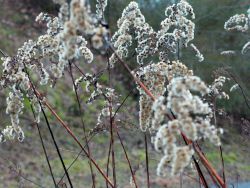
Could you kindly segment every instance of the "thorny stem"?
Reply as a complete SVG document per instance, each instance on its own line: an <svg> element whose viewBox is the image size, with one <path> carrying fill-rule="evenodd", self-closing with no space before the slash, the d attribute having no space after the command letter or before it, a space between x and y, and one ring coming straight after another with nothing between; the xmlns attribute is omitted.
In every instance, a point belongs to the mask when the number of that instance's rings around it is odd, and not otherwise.
<svg viewBox="0 0 250 188"><path fill-rule="evenodd" d="M71 62L69 62L70 75L72 79L73 87L74 85L74 90L76 98L78 105L78 109L80 113L82 126L84 135L84 139L87 147L87 151L89 155L90 157L91 155L91 153L89 145L86 134L86 130L84 120L83 122L82 113L83 115L82 111L79 97L77 90L77 87L76 87L73 75ZM95 188L95 173L94 175L92 164L90 160L89 160L90 172L91 170L92 184L93 186L91 187Z"/></svg>
<svg viewBox="0 0 250 188"><path fill-rule="evenodd" d="M130 74L138 85L142 86L141 87L148 96L154 101L157 99L154 96L142 82L133 74L131 70L128 66L120 57L116 52L116 51L113 46L109 43L110 48L116 56L121 64L125 67L125 68ZM209 162L199 149L195 146L194 148L196 152L201 160L204 166L206 166L209 170L213 176L215 176L216 179L223 188L226 188L226 184L225 183L215 170L211 165ZM171 121L173 119L172 117L168 115L168 117ZM193 143L189 139L187 143ZM186 136L183 133L181 134L184 136ZM206 178L202 177L204 178L203 180ZM205 183L204 181L203 183Z"/></svg>

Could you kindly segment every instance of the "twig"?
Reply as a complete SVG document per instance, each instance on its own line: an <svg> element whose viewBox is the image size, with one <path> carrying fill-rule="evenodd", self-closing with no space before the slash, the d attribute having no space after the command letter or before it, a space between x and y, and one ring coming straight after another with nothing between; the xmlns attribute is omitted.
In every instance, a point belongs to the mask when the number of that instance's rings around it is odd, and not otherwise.
<svg viewBox="0 0 250 188"><path fill-rule="evenodd" d="M144 133L144 137L145 147L146 163L146 167L147 177L147 187L150 188L150 184L149 169L149 165L148 150L147 137L146 133Z"/></svg>
<svg viewBox="0 0 250 188"><path fill-rule="evenodd" d="M114 186L117 187L116 174L116 169L115 158L114 141L114 135L113 131L114 125L114 119L112 113L113 115L113 108L112 97L111 95L108 101L109 105L109 116L110 122L109 120L110 126L110 133L111 149L112 162L113 176ZM111 89L111 72L109 58L108 54L107 52L108 66L109 82L109 86Z"/></svg>
<svg viewBox="0 0 250 188"><path fill-rule="evenodd" d="M34 181L27 178L23 175L22 174L22 173L17 171L15 168L11 167L9 167L11 171L12 171L17 174L18 177L20 177L25 180L41 188L46 188L41 185L35 182Z"/></svg>
<svg viewBox="0 0 250 188"><path fill-rule="evenodd" d="M78 106L78 109L80 113L80 117L82 125L84 135L84 139L87 147L87 151L90 157L91 155L91 153L87 138L86 134L86 130L84 122L82 116L82 112L79 96L77 91L77 87L76 87L73 75L71 62L69 62L70 75L72 79L72 82L74 87L74 91L76 98ZM95 188L95 176L93 170L92 164L90 160L89 159L89 164L91 173L92 181L93 188Z"/></svg>
<svg viewBox="0 0 250 188"><path fill-rule="evenodd" d="M114 187L112 183L106 176L102 170L91 156L89 156L87 152L84 148L82 144L81 144L79 140L72 131L69 127L60 117L53 109L50 105L45 99L43 102L43 103L54 116L62 126L66 129L67 133L71 136L83 151L88 158L89 158L96 168L107 182L109 183L111 187ZM41 95L34 87L32 82L30 80L30 85L34 88L34 92L39 98Z"/></svg>
<svg viewBox="0 0 250 188"><path fill-rule="evenodd" d="M223 179L226 185L226 181L225 170L225 165L224 160L222 147L220 146L219 145L220 153L221 161L222 163L222 167Z"/></svg>
<svg viewBox="0 0 250 188"><path fill-rule="evenodd" d="M241 83L240 85L236 78L233 74L226 70L226 71L234 81L237 85L238 84L239 87L242 95L243 95L243 97L248 108L249 110L250 108L249 99L247 97L241 85Z"/></svg>
<svg viewBox="0 0 250 188"><path fill-rule="evenodd" d="M129 165L130 170L133 181L136 188L138 187L137 183L136 182L135 173L133 171L131 163L128 156L124 145L121 138L119 133L116 127L116 132L119 139L122 147L125 154L126 159Z"/></svg>
<svg viewBox="0 0 250 188"><path fill-rule="evenodd" d="M57 186L54 175L52 169L51 164L50 164L48 156L44 143L41 133L39 125L36 121L35 123L39 134L39 136L42 146L44 153L49 169L53 182L55 186L55 188L57 188ZM34 118L36 118L35 115L35 114L32 104L31 106L31 102L30 104L31 110L33 114Z"/></svg>
<svg viewBox="0 0 250 188"><path fill-rule="evenodd" d="M68 172L69 170L74 164L80 156L85 156L87 155L82 155L83 150L80 150L75 158L68 167L67 170ZM66 174L64 173L60 180L59 180L58 184L61 182ZM92 141L92 138L97 134L93 135L88 139L88 143L91 139ZM87 145L85 143L84 149Z"/></svg>
<svg viewBox="0 0 250 188"><path fill-rule="evenodd" d="M223 156L222 147L220 146L219 145L220 155L222 167L223 180L226 185L225 169L225 165ZM214 121L214 125L217 126L216 110L216 99L215 96L212 100L213 104L213 111Z"/></svg>
<svg viewBox="0 0 250 188"><path fill-rule="evenodd" d="M55 117L60 123L67 131L68 133L75 141L83 151L88 158L89 158L96 168L107 182L108 182L111 187L115 187L114 186L112 183L106 176L102 170L91 156L89 156L87 152L84 148L83 146L75 135L69 127L60 117L53 109L47 101L45 101L44 104ZM39 94L39 93L37 90L36 92Z"/></svg>
<svg viewBox="0 0 250 188"><path fill-rule="evenodd" d="M108 158L107 163L106 170L107 178L109 175L109 166L111 151L111 140L110 140L108 153L108 157L106 158ZM106 183L106 187L108 188L108 183Z"/></svg>
<svg viewBox="0 0 250 188"><path fill-rule="evenodd" d="M132 73L130 68L128 66L120 57L116 52L113 46L109 43L110 47L110 48L116 56L121 64L125 67L125 68L130 74L138 85L142 86L141 87L144 91L153 101L157 99L154 96L142 82ZM215 176L215 177L219 183L223 188L227 186L226 185L218 174L214 169L206 158L200 151L197 147L194 147L195 150L198 155L203 163L203 165L207 166L207 167L210 171L213 176ZM188 140L186 136L182 133L183 138L185 138L187 143L189 144L193 142L189 140ZM168 114L169 115L167 115L170 120L174 119ZM203 181L205 180L204 176L200 177L204 180ZM197 167L199 166L198 163L195 163ZM205 184L206 186L206 182L202 182ZM200 173L202 174L201 170L200 172L198 171ZM196 169L199 170L200 168Z"/></svg>
<svg viewBox="0 0 250 188"><path fill-rule="evenodd" d="M4 57L9 57L3 52L0 48L0 52L3 56Z"/></svg>
<svg viewBox="0 0 250 188"><path fill-rule="evenodd" d="M197 171L201 181L205 188L209 188L206 180L200 167L197 161L194 156L192 156L192 160L193 160ZM182 134L183 139L186 145L187 145L191 144L189 140L188 140L184 134Z"/></svg>
<svg viewBox="0 0 250 188"><path fill-rule="evenodd" d="M37 93L33 84L32 84L30 76L28 72L25 64L23 63L25 71L26 75L27 74L30 84L31 82L31 87L37 99L43 115L45 119L46 124L48 128L52 139L60 160L62 164L63 168L65 172L69 183L71 188L73 188L73 184L72 183L69 175L66 169L65 163L64 162L60 151L58 145L56 141L52 130L46 114L44 110L44 108Z"/></svg>

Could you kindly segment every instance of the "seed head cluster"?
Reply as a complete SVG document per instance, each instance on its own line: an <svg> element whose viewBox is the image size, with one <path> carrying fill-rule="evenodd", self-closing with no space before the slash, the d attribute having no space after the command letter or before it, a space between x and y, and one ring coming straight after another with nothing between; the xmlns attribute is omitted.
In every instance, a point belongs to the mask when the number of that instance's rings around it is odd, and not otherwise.
<svg viewBox="0 0 250 188"><path fill-rule="evenodd" d="M84 37L89 37L95 40L95 47L101 48L103 36L108 32L100 27L95 16L91 16L90 7L86 4L85 0L72 0L69 5L65 0L58 0L54 2L60 5L60 9L57 17L52 17L45 13L41 13L36 17L36 22L46 24L47 29L46 34L40 36L35 40L29 40L23 44L23 46L18 49L16 56L12 57L4 57L1 59L3 62L3 73L0 80L0 84L1 88L9 88L9 96L7 99L7 108L6 113L10 115L11 119L11 125L13 129L9 128L5 130L13 130L17 135L21 135L21 129L19 125L19 116L22 112L24 96L28 97L34 109L36 116L36 122L40 121L39 113L41 110L39 106L39 102L33 92L27 72L38 75L39 83L42 85L46 85L54 80L62 77L66 68L68 67L70 61L77 59L82 58L88 63L93 62L93 55L91 51L87 46L87 41ZM10 136L6 136L8 131L2 131L2 137L8 138ZM18 136L19 140L23 140L24 139ZM99 35L99 42L97 39Z"/></svg>
<svg viewBox="0 0 250 188"><path fill-rule="evenodd" d="M228 31L232 31L234 30L242 32L247 32L249 30L250 24L250 7L247 11L247 14L237 14L229 18L230 19L226 21L224 25L224 29ZM246 54L250 47L250 41L248 41L243 47L241 51L242 54Z"/></svg>
<svg viewBox="0 0 250 188"><path fill-rule="evenodd" d="M153 140L155 149L164 153L163 157L158 165L157 173L160 175L167 175L169 170L171 171L171 175L176 175L183 171L184 168L189 165L193 152L191 146L181 146L177 145L177 141L181 134L184 134L190 140L195 141L202 138L205 139L209 139L213 144L217 145L221 144L219 136L218 136L222 131L211 124L212 111L208 103L205 102L201 97L209 94L210 90L200 78L195 76L185 76L181 77L176 77L172 79L167 87L168 95L164 102L163 97L160 97L154 102L157 107L153 106L155 116L153 119L152 123L158 121L157 126L153 126L156 130L156 134ZM167 110L170 110L174 116L174 120L166 120ZM198 92L200 96L196 94ZM157 112L158 109L161 112Z"/></svg>
<svg viewBox="0 0 250 188"><path fill-rule="evenodd" d="M166 8L165 13L166 18L162 21L160 30L156 31L147 23L136 2L132 1L123 11L121 18L117 22L118 29L109 42L109 30L101 24L104 20L104 12L107 5L107 0L97 0L96 14L91 13L90 5L84 0L71 0L69 4L64 0L53 0L61 6L57 17L53 17L45 13L41 13L36 17L36 22L46 24L47 29L46 33L40 36L35 40L30 40L24 43L22 47L18 49L16 56L12 57L3 57L3 72L0 82L1 89L8 88L9 94L6 101L7 105L6 112L10 117L12 123L0 132L0 141L17 138L21 142L25 137L20 125L19 115L23 113L24 103L24 97L28 98L32 106L36 123L40 123L40 115L43 99L37 97L34 93L30 75L36 74L40 85L46 85L64 76L64 72L73 61L81 58L87 63L93 63L94 55L90 49L94 49L106 53L110 43L116 50L109 58L109 64L113 68L118 60L117 54L122 60L129 56L130 48L135 45L136 62L141 66L133 73L147 88L157 100L153 101L141 87L137 86L140 96L139 103L140 107L139 116L140 129L144 132L149 131L156 151L164 153L157 167L157 175L176 175L183 171L189 164L194 152L191 145L179 145L179 139L183 134L191 141L196 141L200 139L207 139L217 146L221 145L219 134L223 132L210 123L213 116L211 107L206 100L206 96L212 96L216 98L229 98L222 88L227 79L226 77L218 77L209 87L198 77L193 75L193 71L180 61L171 59L169 54L176 54L180 47L191 47L200 63L205 59L197 47L191 42L194 38L195 23L191 20L196 19L192 7L186 0L182 0ZM115 113L111 108L111 103L118 98L114 89L106 87L99 82L96 75L87 73L75 80L73 89L77 91L84 82L86 92L90 94L87 103L90 104L100 96L105 97L105 103L97 119L97 127L108 119L114 117ZM226 30L235 30L246 31L249 26L249 10L248 15L234 15L225 25ZM153 56L157 56L160 62L146 62ZM243 54L250 48L248 43L242 49ZM118 110L120 105L116 104Z"/></svg>
<svg viewBox="0 0 250 188"><path fill-rule="evenodd" d="M158 54L160 61L168 62L169 57L169 53L176 53L179 47L177 46L181 43L183 47L186 47L190 41L194 39L194 34L195 24L190 20L196 18L192 7L186 0L181 0L180 2L169 7L165 10L166 19L161 22L161 28L159 31L155 31L146 21L139 8L137 3L132 1L124 10L121 17L118 21L118 31L113 35L112 39L114 46L117 50L116 53L122 58L128 57L128 49L133 43L133 32L134 34L134 40L137 44L136 50L137 56L137 63L141 65L145 63L146 58ZM203 61L204 58L197 48L193 45L191 46L195 51L199 61ZM119 60L114 53L109 60L113 64Z"/></svg>

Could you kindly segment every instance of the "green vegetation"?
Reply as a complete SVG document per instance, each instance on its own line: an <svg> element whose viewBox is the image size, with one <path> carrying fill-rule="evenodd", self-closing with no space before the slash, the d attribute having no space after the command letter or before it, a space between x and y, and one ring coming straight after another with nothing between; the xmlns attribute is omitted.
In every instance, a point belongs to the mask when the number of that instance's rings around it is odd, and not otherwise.
<svg viewBox="0 0 250 188"><path fill-rule="evenodd" d="M214 78L213 74L217 69L227 67L236 77L238 81L242 86L247 96L250 96L250 89L249 74L250 68L249 55L242 55L239 53L244 43L249 37L249 33L226 32L223 27L225 21L231 16L236 13L245 13L249 6L248 0L201 0L189 0L196 12L196 37L194 43L199 46L205 58L205 62L199 63L193 56L193 52L189 50L181 49L181 60L194 70L195 74L202 77L206 81L211 83ZM40 144L36 127L29 121L32 116L28 113L22 121L25 129L26 140L23 144L15 143L7 143L0 147L1 156L6 156L10 160L21 165L22 172L26 177L31 178L40 183L49 187L52 183L44 156ZM82 116L88 131L94 128L96 124L97 114L104 105L103 101L97 100L93 105L88 105L84 103L88 99L89 93L83 92L81 96L81 101L83 101L83 115L79 115L78 108L72 88L71 80L68 80L66 84L59 81L56 86L60 93L49 89L43 88L43 92L49 96L49 100L55 108L60 116L67 122L78 136L83 140L83 132L81 126L80 116ZM250 172L249 143L246 143L243 151L242 140L240 133L241 128L234 125L242 124L238 118L233 121L227 119L219 123L226 131L224 138L224 157L226 172L232 179L236 178L235 173L232 169L236 167L243 180L249 178ZM14 9L14 5L5 2L0 8L0 14L2 17L2 22L0 22L0 48L9 54L14 54L18 47L26 40L31 37L27 35L27 28L34 28L33 22L34 17L25 18L30 13L22 13ZM137 166L145 162L145 154L144 147L137 143L142 141L143 136L134 130L133 135L123 132L123 140L126 141L126 149L130 151L129 154L134 169L140 168L138 174L142 177L142 181L145 181L145 169ZM169 1L161 0L139 0L141 5L143 13L150 24L156 29L160 27L159 23L164 17L164 11ZM52 124L60 147L71 151L64 151L64 163L69 166L79 151L79 149L70 137L68 140L65 132L47 110L46 112ZM250 111L245 104L244 98L239 91L230 93L230 100L223 100L218 103L218 108L224 107L229 116L245 117L249 117ZM126 102L133 107L129 108L125 105L124 111L129 111L133 117L139 115L134 113L138 106L135 101L139 94L130 91L131 81L128 76L120 79L120 75L127 74L121 67L114 70L118 80L115 85L116 91L124 97L129 93L132 93ZM86 157L81 156L70 170L77 188L83 186L89 187L90 178L85 171L89 172L89 167ZM102 148L108 148L110 134L106 133L102 133L93 137L93 147L95 152L94 156L100 166L105 170L107 151ZM110 0L110 4L107 12L107 18L112 32L116 31L116 21L120 17L122 9L127 5L130 0ZM130 178L129 168L125 160L123 152L116 138L116 148L117 168L121 169L118 175L119 180L124 185L128 183ZM51 141L45 124L41 124L41 128L49 150L51 164L55 170L56 178L60 178L63 172L60 162L55 153L51 145ZM218 152L207 146L206 151L206 157L220 170L220 156ZM10 176L8 173L8 166L13 164L0 158L0 181L6 181ZM35 11L48 10L53 13L58 8L50 3L47 4L42 1L36 1ZM5 185L0 184L0 188L5 187L16 188L20 179L15 176ZM222 50L237 50L237 55L233 57L225 57L219 54ZM151 169L155 169L160 157L152 155L150 161L150 165ZM108 76L104 75L99 78L102 83L108 84ZM1 114L5 114L4 109L5 100L1 98ZM133 67L136 58L131 56L129 64ZM98 186L103 185L102 177L98 176ZM7 124L9 120L4 115L2 124ZM227 88L227 93L234 83L229 81ZM33 187L32 183L25 182L26 187ZM155 178L155 170L151 172L152 179ZM29 109L29 104L26 99L24 104ZM121 130L129 128L122 124ZM40 29L35 28L35 32L41 32ZM4 14L5 10L9 10L9 14ZM94 62L99 66L102 62ZM90 70L86 65L86 72ZM139 122L130 122L136 125ZM35 39L35 34L30 35ZM7 166L2 169L1 165ZM131 129L132 124L128 123ZM18 161L14 158L18 156ZM37 176L33 176L35 171ZM120 116L123 117L122 111ZM14 2L18 4L22 2ZM105 66L100 66L100 69Z"/></svg>

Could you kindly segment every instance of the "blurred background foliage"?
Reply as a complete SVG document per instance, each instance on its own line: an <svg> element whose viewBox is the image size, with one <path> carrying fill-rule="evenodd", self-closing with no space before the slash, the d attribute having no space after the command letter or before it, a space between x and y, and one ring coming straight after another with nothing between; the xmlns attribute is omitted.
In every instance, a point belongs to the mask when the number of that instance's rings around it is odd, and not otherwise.
<svg viewBox="0 0 250 188"><path fill-rule="evenodd" d="M243 55L240 53L242 46L249 40L250 32L242 33L236 31L228 32L224 30L224 22L229 19L229 17L235 14L245 13L250 6L250 0L201 0L189 0L193 7L196 15L194 22L196 25L195 38L192 42L198 47L205 57L205 62L198 63L193 51L189 48L185 49L181 49L181 54L180 59L192 69L194 70L195 75L199 76L207 82L210 83L215 79L215 71L220 68L225 68L231 72L236 78L243 88L248 97L250 94L250 83L249 81L250 65L249 61L250 53ZM145 16L147 22L157 31L160 27L160 23L165 17L164 13L166 7L179 0L137 0L143 13ZM226 111L237 116L245 116L250 115L250 109L248 109L240 90L229 93L229 89L235 83L232 81L227 83L226 91L230 94L230 100L228 101L223 100L218 102L220 107L225 107ZM117 27L116 22L121 15L122 11L128 4L131 0L110 0L106 12L106 19L109 24L112 34L116 31ZM26 30L16 30L11 27L4 27L1 22L0 35L1 42L0 44L0 48L13 53L16 49L13 45L12 41L3 36L13 36L22 34L27 35L31 32L33 33L32 29ZM53 4L52 0L23 0L26 9L39 9L52 14L56 13L58 9L57 5ZM21 26L28 22L32 22L33 20L20 16L19 13L27 14L31 12L25 12L23 6L19 11L8 15L13 17L14 21ZM237 52L235 56L223 56L219 54L226 50L234 50ZM132 57L127 59L129 59L131 67L136 67L135 58ZM94 12L95 6L95 0L89 0L89 1ZM6 12L1 11L0 15L6 14ZM21 44L22 40L20 42L16 42L16 44ZM19 5L12 0L15 5ZM35 19L35 13L32 18ZM119 67L118 71L122 71ZM127 81L125 77L125 82Z"/></svg>
<svg viewBox="0 0 250 188"><path fill-rule="evenodd" d="M190 48L186 49L181 49L181 54L180 58L183 63L188 65L192 69L194 70L194 74L199 76L207 82L210 83L214 80L217 70L221 68L225 68L234 75L239 83L243 88L248 97L250 93L250 63L249 61L250 53L244 55L240 54L242 46L250 39L250 32L242 33L236 31L230 32L224 30L224 24L232 15L237 14L245 13L250 6L250 1L248 0L188 0L193 7L197 18L193 21L196 25L195 38L192 42L198 47L205 57L205 61L199 63L194 55L193 51ZM165 17L164 13L167 6L177 1L175 0L137 0L143 13L145 16L146 20L154 29L158 30L160 27L160 23ZM232 80L226 84L225 90L230 96L230 100L223 100L219 101L219 107L225 107L226 111L236 116L246 117L250 114L250 110L247 106L243 97L239 90L229 93L229 89L234 83ZM111 31L116 31L116 21L120 16L123 9L130 1L128 0L110 0L110 2L106 12L108 23L110 23ZM226 50L236 50L236 56L223 56L219 54Z"/></svg>
<svg viewBox="0 0 250 188"><path fill-rule="evenodd" d="M231 15L245 13L250 6L250 0L188 0L192 4L196 15L194 22L196 26L195 38L192 42L198 47L205 57L205 61L200 63L197 60L192 50L188 49L181 49L180 60L194 70L194 74L203 78L207 83L211 83L217 74L222 74L224 68L229 70L236 78L243 88L247 96L250 96L250 61L249 63L250 54L242 55L240 52L242 47L250 38L250 33L228 32L224 30L224 23ZM44 26L41 26L34 22L35 18L41 11L48 12L56 15L58 7L52 3L52 0L0 0L0 48L12 56L24 41L35 38L44 32ZM220 126L225 127L225 133L223 138L225 159L228 163L226 165L226 172L230 179L235 179L240 173L242 179L249 180L250 175L249 156L249 144L246 140L242 141L242 125L241 118L249 119L250 111L247 106L243 97L239 90L230 93L229 89L235 83L231 81L226 84L225 90L230 96L230 100L222 100L218 103L220 108L224 108L229 116L220 121ZM0 155L8 159L17 163L22 162L22 168L27 175L34 176L33 172L39 170L40 174L36 174L35 180L41 183L50 182L48 170L42 154L40 143L37 137L37 131L32 122L29 115L25 113L21 124L30 126L23 126L26 134L26 138L23 144L4 143L0 148ZM60 115L65 121L70 122L71 127L78 136L82 139L82 128L78 126L80 121L76 103L74 101L74 95L70 78L66 74L65 79L59 80L55 89L40 88L49 98L53 105L57 108ZM157 31L160 27L160 23L165 17L164 13L167 6L175 2L177 0L137 0L144 15L148 23ZM142 136L140 132L132 133L125 130L122 136L127 140L126 145L130 150L131 159L141 165L145 159ZM106 12L106 19L113 34L117 30L116 22L121 15L122 11L128 4L131 0L109 0L109 4ZM124 69L118 65L114 72L114 84L119 94L124 94L124 96L131 91L131 80ZM103 101L100 100L90 106L83 104L84 111L83 118L89 129L93 127L96 122L97 114L103 106ZM74 150L78 147L69 139L65 139L67 136L63 130L58 125L53 117L49 116L60 146L67 150ZM136 110L138 93L137 95L136 88L124 108L127 115L122 114L124 119L137 124L134 116L138 116L138 111ZM93 140L93 148L96 148L96 157L105 168L104 154L103 148L107 148L108 138L107 134L101 134ZM43 126L43 132L52 162L58 178L62 171L47 131ZM102 58L98 57L92 65L80 64L85 72L95 72L102 69L105 65ZM2 126L8 125L10 119L5 114L5 96L1 93L0 99L1 121ZM203 147L209 150L208 157L215 165L218 165L218 155L217 151L212 151L211 145ZM80 161L72 169L72 175L75 179L81 176L87 176L79 166ZM65 150L64 155L67 165L74 159L76 153L66 153ZM8 168L0 171L0 188L2 182L8 182L5 178L11 178L5 175ZM225 50L236 50L236 56L223 56L219 54ZM130 67L136 68L135 57L132 56L126 59ZM3 187L16 187L16 181L10 183L3 184ZM101 82L107 84L108 76L104 74L101 78ZM88 96L85 92L81 96L81 101L86 101ZM92 4L93 12L95 8L95 0L88 0ZM121 182L127 182L124 178L124 174L120 173ZM125 170L123 166L127 164L123 161L119 161L121 166ZM150 164L155 167L157 161L155 160ZM26 100L25 104L28 108L29 104ZM86 164L84 164L84 170L88 168ZM5 163L0 158L0 164ZM151 154L156 155L151 149ZM25 169L27 164L29 168ZM117 155L121 155L120 151ZM78 187L81 185L81 180ZM87 162L82 160L83 163Z"/></svg>

